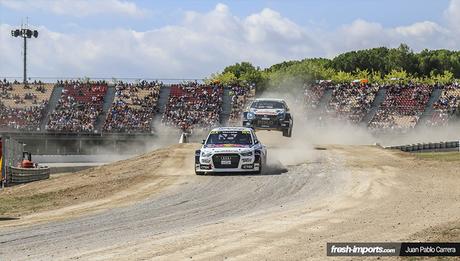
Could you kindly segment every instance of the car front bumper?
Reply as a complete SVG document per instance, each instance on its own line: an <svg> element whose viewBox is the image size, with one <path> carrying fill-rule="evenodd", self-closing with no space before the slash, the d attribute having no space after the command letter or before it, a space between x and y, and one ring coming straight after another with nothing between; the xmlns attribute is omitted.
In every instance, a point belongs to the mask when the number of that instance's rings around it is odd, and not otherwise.
<svg viewBox="0 0 460 261"><path fill-rule="evenodd" d="M241 157L236 167L227 167L217 166L211 156L211 157L204 158L200 157L200 158L195 160L195 171L199 172L212 173L240 172L258 172L261 168L259 160L256 162L256 156L248 157Z"/></svg>
<svg viewBox="0 0 460 261"><path fill-rule="evenodd" d="M246 120L242 123L244 127L249 127L254 129L269 130L280 130L289 129L291 124L289 120L274 119L266 120L256 118L252 120Z"/></svg>

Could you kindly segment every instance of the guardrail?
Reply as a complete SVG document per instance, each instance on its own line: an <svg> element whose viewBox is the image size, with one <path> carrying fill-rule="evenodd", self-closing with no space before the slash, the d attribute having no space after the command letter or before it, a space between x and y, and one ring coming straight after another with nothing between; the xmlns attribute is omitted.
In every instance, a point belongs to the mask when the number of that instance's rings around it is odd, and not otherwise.
<svg viewBox="0 0 460 261"><path fill-rule="evenodd" d="M459 141L442 141L444 142L426 143L421 143L406 145L393 146L385 147L387 149L397 149L406 152L427 152L448 151L458 151L460 150Z"/></svg>

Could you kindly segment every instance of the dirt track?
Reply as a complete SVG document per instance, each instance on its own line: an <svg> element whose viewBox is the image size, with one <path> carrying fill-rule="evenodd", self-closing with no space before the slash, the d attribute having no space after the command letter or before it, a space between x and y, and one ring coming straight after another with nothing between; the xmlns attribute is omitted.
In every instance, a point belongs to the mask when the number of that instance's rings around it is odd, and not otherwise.
<svg viewBox="0 0 460 261"><path fill-rule="evenodd" d="M327 150L319 150L310 153L307 160L301 160L298 152L283 159L284 165L272 165L265 175L255 176L236 175L222 176L194 176L191 156L195 145L175 146L172 157L163 158L161 168L151 168L150 175L160 178L164 182L152 189L133 186L131 191L122 191L99 201L82 203L82 208L72 206L72 211L60 209L0 223L0 256L2 260L55 259L156 259L168 260L189 259L204 259L219 260L229 258L244 260L262 259L277 260L286 260L324 259L326 242L337 241L393 241L410 240L423 241L439 233L438 239L443 240L440 231L450 230L453 239L460 240L460 200L458 162L421 161L409 156L368 146L326 146ZM47 223L35 223L49 219L57 221ZM143 198L147 198L133 205L127 204ZM94 210L98 212L82 216L80 210L87 214ZM278 157L274 147L270 152ZM71 219L60 219L78 215ZM155 158L155 153L148 156Z"/></svg>

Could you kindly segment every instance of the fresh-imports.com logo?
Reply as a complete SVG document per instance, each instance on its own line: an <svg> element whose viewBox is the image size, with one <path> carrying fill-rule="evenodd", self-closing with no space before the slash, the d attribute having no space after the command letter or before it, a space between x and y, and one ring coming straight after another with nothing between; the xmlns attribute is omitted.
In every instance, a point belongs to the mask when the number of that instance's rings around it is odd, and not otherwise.
<svg viewBox="0 0 460 261"><path fill-rule="evenodd" d="M327 243L327 255L330 256L395 256L399 255L400 249L400 244L396 243Z"/></svg>
<svg viewBox="0 0 460 261"><path fill-rule="evenodd" d="M359 254L363 255L370 254L392 254L396 253L396 249L392 248L387 249L383 247L379 246L369 247L363 247L354 245L352 246L348 245L344 246L340 246L332 245L329 251L333 254Z"/></svg>

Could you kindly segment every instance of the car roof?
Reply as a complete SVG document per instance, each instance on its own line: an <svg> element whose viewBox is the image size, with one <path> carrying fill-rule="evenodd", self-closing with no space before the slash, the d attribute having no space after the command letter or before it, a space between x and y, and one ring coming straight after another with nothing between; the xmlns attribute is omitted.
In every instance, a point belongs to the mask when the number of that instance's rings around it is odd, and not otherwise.
<svg viewBox="0 0 460 261"><path fill-rule="evenodd" d="M212 129L212 131L252 131L252 129L247 127L220 127Z"/></svg>

